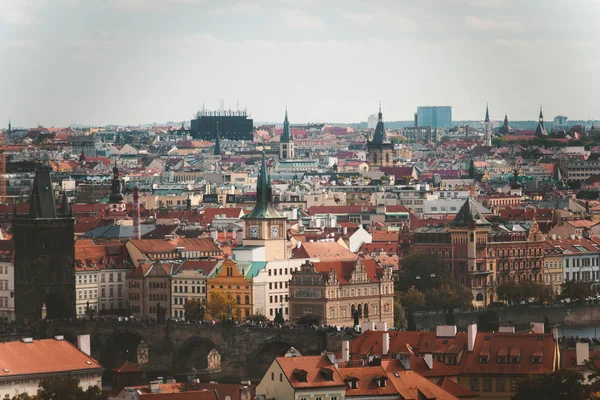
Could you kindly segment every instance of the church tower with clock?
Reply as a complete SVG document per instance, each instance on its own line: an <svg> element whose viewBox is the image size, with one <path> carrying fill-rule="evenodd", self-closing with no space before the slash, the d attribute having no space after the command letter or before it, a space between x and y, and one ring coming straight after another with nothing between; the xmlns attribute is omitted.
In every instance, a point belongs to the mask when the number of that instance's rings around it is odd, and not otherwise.
<svg viewBox="0 0 600 400"><path fill-rule="evenodd" d="M50 173L52 168L44 166L37 168L33 184L29 205L29 213L25 215L13 215L13 237L15 249L14 264L15 294L15 311L17 323L33 323L43 318L43 310L45 310L45 316L50 319L75 317L76 292L75 287L74 236L74 222L67 196L63 195L61 208L57 211Z"/></svg>
<svg viewBox="0 0 600 400"><path fill-rule="evenodd" d="M256 251L252 256L252 261L262 261L283 260L287 259L287 218L279 213L273 206L271 181L266 165L266 160L263 152L261 168L257 182L256 197L256 204L253 210L248 214L242 217L244 230L243 243L243 248L248 249L253 249Z"/></svg>

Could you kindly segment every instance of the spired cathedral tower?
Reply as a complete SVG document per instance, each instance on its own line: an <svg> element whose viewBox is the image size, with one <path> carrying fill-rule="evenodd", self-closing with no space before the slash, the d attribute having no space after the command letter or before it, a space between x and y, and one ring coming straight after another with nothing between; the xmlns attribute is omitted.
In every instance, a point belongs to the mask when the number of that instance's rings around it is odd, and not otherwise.
<svg viewBox="0 0 600 400"><path fill-rule="evenodd" d="M378 116L378 122L372 140L367 141L368 164L369 164L370 169L375 169L383 167L393 166L393 155L394 144L388 141L386 132L382 118L381 106L380 105Z"/></svg>
<svg viewBox="0 0 600 400"><path fill-rule="evenodd" d="M37 169L33 184L29 205L30 209L27 216L17 216L15 211L13 218L13 237L15 248L14 274L15 284L15 314L18 323L30 323L38 321L43 317L41 310L45 309L46 317L53 319L75 317L76 292L75 287L74 236L74 220L66 194L63 195L61 208L57 212L50 174L52 168L44 166Z"/></svg>
<svg viewBox="0 0 600 400"><path fill-rule="evenodd" d="M287 106L285 112L285 117L283 127L283 131L280 138L280 160L292 160L295 156L295 152L293 138L290 131L290 126L288 118Z"/></svg>
<svg viewBox="0 0 600 400"><path fill-rule="evenodd" d="M258 256L260 259L254 258L253 261L262 261L283 260L287 259L287 218L279 213L273 206L272 190L270 178L267 169L265 156L263 152L261 168L257 183L256 196L256 204L253 210L242 218L244 227L243 246L257 247L264 249L264 255Z"/></svg>
<svg viewBox="0 0 600 400"><path fill-rule="evenodd" d="M484 146L488 146L488 147L492 146L492 123L489 116L489 108L487 104L486 107L486 114L484 124Z"/></svg>

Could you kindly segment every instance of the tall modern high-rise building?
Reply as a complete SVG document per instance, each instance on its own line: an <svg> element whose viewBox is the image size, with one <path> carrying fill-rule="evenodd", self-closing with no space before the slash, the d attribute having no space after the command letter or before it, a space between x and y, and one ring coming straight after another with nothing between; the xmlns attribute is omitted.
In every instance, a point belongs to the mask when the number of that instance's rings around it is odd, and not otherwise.
<svg viewBox="0 0 600 400"><path fill-rule="evenodd" d="M428 126L432 128L447 128L452 127L452 110L451 106L422 106L417 108L417 117L418 125L423 127Z"/></svg>

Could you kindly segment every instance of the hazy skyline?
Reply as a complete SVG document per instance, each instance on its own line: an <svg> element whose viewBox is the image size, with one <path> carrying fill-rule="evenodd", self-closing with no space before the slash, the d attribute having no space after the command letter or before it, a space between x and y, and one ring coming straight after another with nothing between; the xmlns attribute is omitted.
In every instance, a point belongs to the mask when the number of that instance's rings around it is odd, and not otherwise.
<svg viewBox="0 0 600 400"><path fill-rule="evenodd" d="M0 126L6 125L10 117L17 126L62 126L72 123L96 125L144 123L187 120L205 103L206 109L217 109L224 98L226 108L246 107L256 121L281 121L287 101L291 123L327 121L364 122L369 114L375 113L381 99L385 120L410 120L419 105L452 105L454 120L483 119L487 102L492 120L502 120L506 111L511 120L535 120L542 103L547 121L560 113L572 119L600 118L600 102L592 96L600 91L600 0L369 0L250 0L246 1L168 0L0 0Z"/></svg>

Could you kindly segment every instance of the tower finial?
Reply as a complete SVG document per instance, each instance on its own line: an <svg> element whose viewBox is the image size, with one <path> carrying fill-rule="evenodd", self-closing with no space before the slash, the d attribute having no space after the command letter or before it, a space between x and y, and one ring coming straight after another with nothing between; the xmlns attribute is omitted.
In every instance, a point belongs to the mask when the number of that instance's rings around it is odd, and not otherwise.
<svg viewBox="0 0 600 400"><path fill-rule="evenodd" d="M382 116L381 101L379 101L379 106L378 121L381 122L382 122Z"/></svg>

